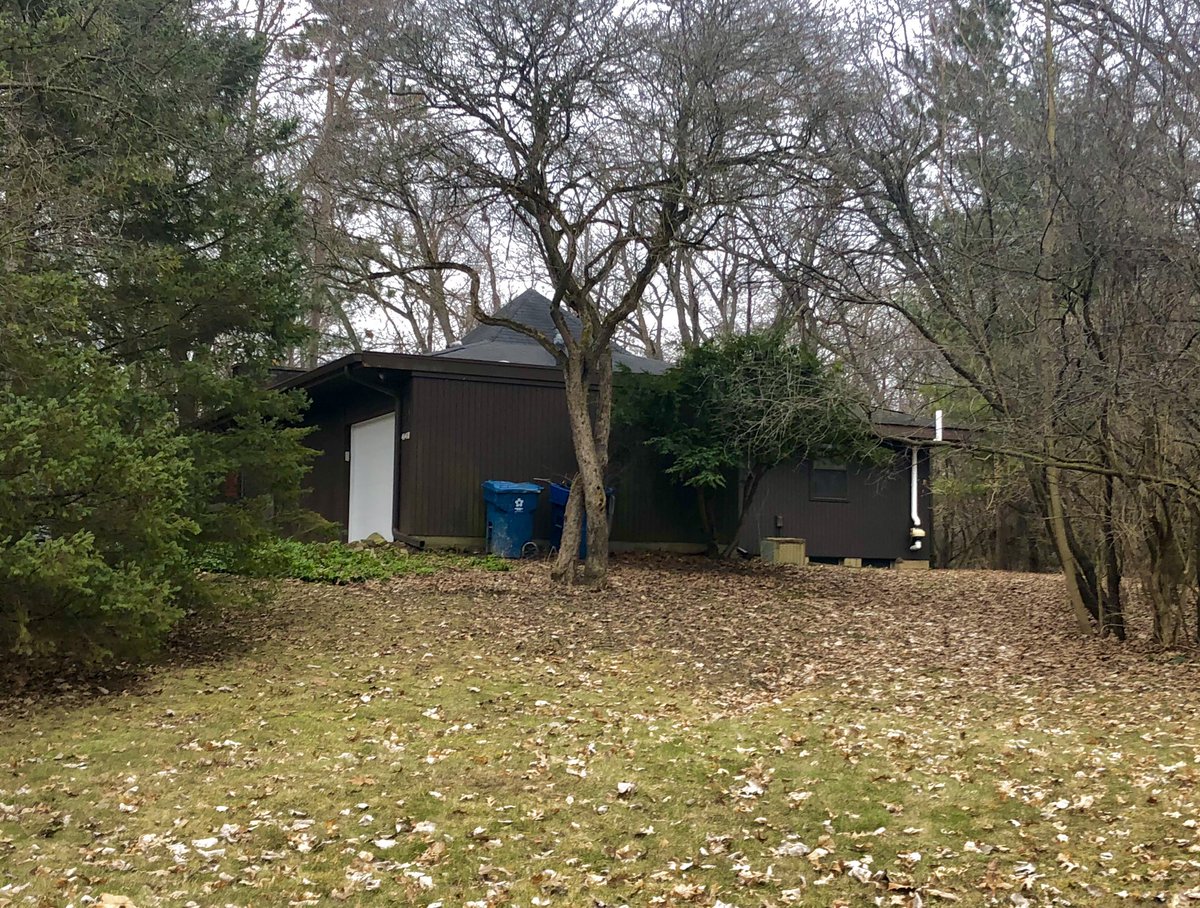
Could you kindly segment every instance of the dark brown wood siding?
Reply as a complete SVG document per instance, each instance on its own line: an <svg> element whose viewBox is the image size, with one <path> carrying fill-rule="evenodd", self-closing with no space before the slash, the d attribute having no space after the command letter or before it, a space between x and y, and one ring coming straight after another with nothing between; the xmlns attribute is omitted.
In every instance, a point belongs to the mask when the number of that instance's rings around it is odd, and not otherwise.
<svg viewBox="0 0 1200 908"><path fill-rule="evenodd" d="M614 431L611 449L611 470L610 483L616 493L616 507L611 538L618 542L641 543L669 542L701 545L706 543L696 492L672 481L666 473L667 463L665 458L646 446L643 438L624 435L619 429Z"/></svg>
<svg viewBox="0 0 1200 908"><path fill-rule="evenodd" d="M348 517L349 466L346 460L350 425L394 411L400 396L397 525L402 532L418 537L482 538L485 528L481 483L487 479L518 481L569 479L575 465L562 384L525 378L509 381L470 376L370 370L364 376L391 389L392 395L340 376L310 390L311 404L304 423L315 428L306 443L317 451L303 504L345 528ZM876 471L850 470L848 502L809 501L809 464L785 465L767 476L739 538L742 546L756 553L762 536L804 536L814 557L908 558L909 500L908 452L898 450L894 467ZM613 542L695 544L705 541L694 493L669 481L662 458L638 441L615 434L610 481L617 495ZM921 453L922 521L929 530L928 455ZM534 533L542 540L550 534L550 505L542 494ZM721 507L720 520L729 526L729 508ZM783 517L783 528L776 528L775 515Z"/></svg>
<svg viewBox="0 0 1200 908"><path fill-rule="evenodd" d="M344 536L348 515L349 491L349 466L346 456L349 446L349 425L394 411L395 400L384 393L348 381L330 384L310 396L310 405L303 424L313 428L304 443L317 452L306 480L306 487L301 500L303 506L340 525Z"/></svg>
<svg viewBox="0 0 1200 908"><path fill-rule="evenodd" d="M878 469L848 468L846 501L815 501L810 498L811 463L805 462L782 465L765 476L738 539L741 546L757 555L761 539L769 536L804 537L810 558L927 559L932 546L932 499L929 487L929 458L927 449L919 452L919 513L927 536L920 553L909 552L911 519L911 451L906 447L896 450L892 464Z"/></svg>
<svg viewBox="0 0 1200 908"><path fill-rule="evenodd" d="M529 481L543 479L559 481L573 474L574 456L568 427L564 392L560 386L504 383L461 378L414 375L406 399L404 427L409 436L401 442L400 531L417 536L482 537L486 530L481 485L484 480ZM549 525L548 502L540 501L536 528L543 536Z"/></svg>
<svg viewBox="0 0 1200 908"><path fill-rule="evenodd" d="M417 537L483 537L486 528L481 483L486 480L566 482L575 473L575 460L562 385L501 382L414 374L404 399L402 426L408 437L401 441L400 531ZM702 542L702 536L690 494L679 489L663 475L662 467L652 452L636 450L615 464L609 480L617 497L612 539L619 542L657 543ZM540 497L534 534L542 540L549 536L552 510L545 491Z"/></svg>

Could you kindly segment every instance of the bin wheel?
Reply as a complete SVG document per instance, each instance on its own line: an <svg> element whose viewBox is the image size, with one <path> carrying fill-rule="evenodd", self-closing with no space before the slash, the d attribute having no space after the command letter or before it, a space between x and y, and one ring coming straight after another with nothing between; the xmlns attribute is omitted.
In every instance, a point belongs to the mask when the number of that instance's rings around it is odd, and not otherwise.
<svg viewBox="0 0 1200 908"><path fill-rule="evenodd" d="M521 555L522 558L531 557L535 557L540 553L536 542L531 541L526 543L522 546Z"/></svg>

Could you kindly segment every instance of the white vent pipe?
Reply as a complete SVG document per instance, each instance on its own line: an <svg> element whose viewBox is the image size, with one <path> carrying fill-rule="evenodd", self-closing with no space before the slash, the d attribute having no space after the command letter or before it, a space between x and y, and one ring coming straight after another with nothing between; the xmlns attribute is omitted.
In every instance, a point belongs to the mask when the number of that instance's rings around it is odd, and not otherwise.
<svg viewBox="0 0 1200 908"><path fill-rule="evenodd" d="M922 547L922 540L926 534L925 530L921 528L921 521L919 511L919 457L918 446L914 444L911 448L911 515L912 527L909 534L912 539L910 551L920 551ZM943 442L943 410L935 410L934 427L934 442Z"/></svg>
<svg viewBox="0 0 1200 908"><path fill-rule="evenodd" d="M914 444L911 448L911 516L913 527L920 527L921 523L918 504L918 447Z"/></svg>

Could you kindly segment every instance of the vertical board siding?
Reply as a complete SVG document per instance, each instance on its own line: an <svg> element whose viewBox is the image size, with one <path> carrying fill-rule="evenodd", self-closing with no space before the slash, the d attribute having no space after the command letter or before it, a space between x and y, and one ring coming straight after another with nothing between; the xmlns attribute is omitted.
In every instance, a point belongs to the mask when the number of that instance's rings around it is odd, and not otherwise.
<svg viewBox="0 0 1200 908"><path fill-rule="evenodd" d="M536 478L560 481L573 475L575 462L563 389L552 385L524 385L417 375L412 380L407 429L411 437L401 442L402 478L400 505L402 531L418 536L483 537L485 522L481 483L486 480L531 481ZM549 507L544 494L540 499L535 532L544 538L549 528Z"/></svg>
<svg viewBox="0 0 1200 908"><path fill-rule="evenodd" d="M927 536L919 553L909 552L911 519L910 477L911 455L908 447L897 451L891 464L878 469L848 468L848 493L846 502L811 501L809 495L811 465L806 461L781 465L765 476L739 535L739 545L758 554L761 539L770 536L804 537L809 557L889 559L928 559L932 546L932 498L929 486L929 454L922 449L918 462L920 517ZM776 516L782 517L782 527L777 527Z"/></svg>
<svg viewBox="0 0 1200 908"><path fill-rule="evenodd" d="M349 426L353 423L381 416L394 410L394 400L386 395L357 384L333 383L319 394L313 394L302 424L314 430L304 439L304 444L317 452L304 481L301 505L340 525L345 539L349 507L349 465L345 457L349 442Z"/></svg>
<svg viewBox="0 0 1200 908"><path fill-rule="evenodd" d="M577 469L562 385L515 384L415 375L403 409L410 438L401 442L400 530L415 536L479 537L485 534L485 515L480 484L487 479L567 481ZM664 475L661 459L643 445L623 445L614 438L614 458L609 480L617 495L612 540L623 542L702 542L703 536L692 494L679 488ZM545 539L550 533L551 509L546 492L542 494L535 523L535 537Z"/></svg>
<svg viewBox="0 0 1200 908"><path fill-rule="evenodd" d="M576 468L562 384L519 383L419 373L402 379L398 372L394 380L401 397L398 450L398 529L415 537L480 538L486 532L481 483L488 479L519 481L570 479ZM781 535L805 537L812 557L909 558L909 451L902 447L890 467L872 471L850 468L847 503L809 501L809 463L782 465L765 478L738 540L745 549L757 554L761 537ZM704 536L694 493L670 481L662 458L636 438L623 437L619 430L613 436L610 482L618 496L611 539L628 543L702 543ZM348 519L349 467L345 459L350 424L392 412L396 401L388 395L348 380L334 380L314 391L304 423L314 429L304 442L317 453L307 478L302 504L345 528ZM930 534L920 555L923 559L933 549L928 451L922 451L919 460L921 521ZM549 537L551 505L543 492L535 523L535 537ZM733 489L719 507L721 524L731 526ZM783 516L783 528L776 528L775 515Z"/></svg>
<svg viewBox="0 0 1200 908"><path fill-rule="evenodd" d="M704 544L706 540L695 491L674 483L666 473L667 460L645 444L643 437L614 430L611 458L610 482L616 493L616 507L611 537L614 541L636 543L654 543L658 542Z"/></svg>

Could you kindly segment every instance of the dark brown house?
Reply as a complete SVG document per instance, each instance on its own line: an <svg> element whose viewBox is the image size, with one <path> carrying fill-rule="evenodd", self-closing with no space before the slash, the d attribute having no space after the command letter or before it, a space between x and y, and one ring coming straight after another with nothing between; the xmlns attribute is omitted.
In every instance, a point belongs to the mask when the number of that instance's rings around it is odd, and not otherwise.
<svg viewBox="0 0 1200 908"><path fill-rule="evenodd" d="M549 354L529 338L508 329L480 326L449 350L426 356L369 352L347 356L308 372L288 376L276 386L305 390L311 402L304 421L314 429L306 442L316 450L305 505L344 527L347 540L361 539L374 532L438 547L482 548L485 522L481 483L487 479L563 481L575 472L561 374ZM763 537L793 536L806 538L810 557L821 559L859 558L884 563L929 559L930 539L913 551L914 512L926 532L932 527L928 447L934 430L898 413L878 417L876 429L896 453L894 465L870 470L846 464L803 463L781 466L764 480L738 542L755 554ZM617 494L611 545L614 550L647 549L702 551L705 543L694 494L670 482L657 455L642 445L618 443L610 482ZM547 299L529 290L505 307L503 314L554 335ZM666 365L619 350L615 361L633 371L661 371ZM543 494L534 533L541 540L549 537L550 507Z"/></svg>

